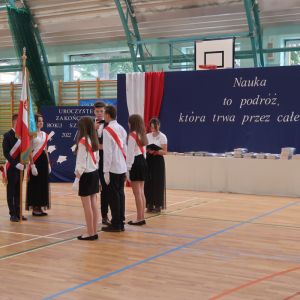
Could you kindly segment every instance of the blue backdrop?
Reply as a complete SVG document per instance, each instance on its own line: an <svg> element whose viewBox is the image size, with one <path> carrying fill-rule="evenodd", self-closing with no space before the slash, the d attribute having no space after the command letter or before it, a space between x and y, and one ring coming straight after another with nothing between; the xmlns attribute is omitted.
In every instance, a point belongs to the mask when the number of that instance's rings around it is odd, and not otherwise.
<svg viewBox="0 0 300 300"><path fill-rule="evenodd" d="M77 139L78 121L82 116L91 116L95 119L93 107L87 106L71 106L67 107L42 107L41 111L44 121L44 127L42 130L49 134L48 149L50 159L53 163L52 171L50 175L50 182L73 182L75 178L74 169L75 171L76 157L72 150L76 144Z"/></svg>
<svg viewBox="0 0 300 300"><path fill-rule="evenodd" d="M222 152L229 151L239 147L246 147L249 151L258 152L280 153L282 147L294 147L300 152L300 98L299 94L300 78L300 66L293 66L289 67L273 67L242 69L233 69L183 72L165 72L165 86L160 115L161 131L168 137L168 151L176 152L197 151ZM127 129L128 117L128 110L126 100L126 75L121 73L118 77L118 122Z"/></svg>

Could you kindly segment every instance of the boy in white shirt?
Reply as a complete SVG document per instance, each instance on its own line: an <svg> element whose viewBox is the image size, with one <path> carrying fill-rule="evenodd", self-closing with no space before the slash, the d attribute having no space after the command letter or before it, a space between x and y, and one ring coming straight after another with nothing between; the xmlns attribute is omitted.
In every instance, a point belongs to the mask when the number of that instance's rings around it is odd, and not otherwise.
<svg viewBox="0 0 300 300"><path fill-rule="evenodd" d="M124 128L116 122L117 110L114 105L108 105L105 110L105 121L110 124L103 130L103 156L104 160L103 167L105 181L108 187L107 192L112 215L111 224L107 227L102 227L102 231L113 232L117 232L124 231L125 211L125 201L124 186L125 174L127 170L126 162L127 144L126 146L127 138L127 134Z"/></svg>

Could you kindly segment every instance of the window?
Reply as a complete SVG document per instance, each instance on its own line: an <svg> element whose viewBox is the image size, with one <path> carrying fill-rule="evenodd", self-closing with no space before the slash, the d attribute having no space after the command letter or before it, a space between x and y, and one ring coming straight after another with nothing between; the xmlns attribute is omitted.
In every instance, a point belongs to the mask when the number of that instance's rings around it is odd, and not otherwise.
<svg viewBox="0 0 300 300"><path fill-rule="evenodd" d="M71 80L75 81L79 79L84 81L85 80L94 80L99 77L102 80L112 80L117 79L117 74L134 72L132 62L129 62L120 62L106 63L84 64L71 66ZM94 60L126 58L131 58L129 52L114 52L112 53L107 53L87 54L77 55L71 56L71 61L89 61Z"/></svg>
<svg viewBox="0 0 300 300"><path fill-rule="evenodd" d="M12 82L16 83L17 84L22 82L22 72L1 72L0 75L0 84L8 84ZM17 59L1 59L0 62L0 66L10 66L19 65L19 63Z"/></svg>
<svg viewBox="0 0 300 300"><path fill-rule="evenodd" d="M235 59L235 63L234 68L240 68L241 64L241 59ZM241 46L240 43L235 43L235 51L239 51L241 50Z"/></svg>
<svg viewBox="0 0 300 300"><path fill-rule="evenodd" d="M195 70L194 62L190 61L192 62L187 62L181 63L182 69L183 70ZM185 54L194 54L194 46L190 47L182 47L182 53Z"/></svg>
<svg viewBox="0 0 300 300"><path fill-rule="evenodd" d="M286 52L285 55L285 65L289 66L292 65L300 65L300 51L292 51L290 52ZM286 43L286 47L300 47L300 39L296 40L287 40Z"/></svg>

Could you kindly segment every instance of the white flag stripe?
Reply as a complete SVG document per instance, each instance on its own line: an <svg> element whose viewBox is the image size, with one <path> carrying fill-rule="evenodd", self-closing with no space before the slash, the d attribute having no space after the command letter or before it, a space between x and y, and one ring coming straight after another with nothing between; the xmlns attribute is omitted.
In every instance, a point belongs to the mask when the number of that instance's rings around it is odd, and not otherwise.
<svg viewBox="0 0 300 300"><path fill-rule="evenodd" d="M27 72L25 67L25 69L23 81L21 96L21 97L20 101L22 102L23 110L23 116L22 120L26 127L28 128L28 105L29 105L27 97ZM25 110L24 104L26 105L26 109Z"/></svg>
<svg viewBox="0 0 300 300"><path fill-rule="evenodd" d="M145 73L127 73L126 76L126 89L127 103L129 114L130 115L135 114L139 114L143 118L144 118L144 114L145 94Z"/></svg>

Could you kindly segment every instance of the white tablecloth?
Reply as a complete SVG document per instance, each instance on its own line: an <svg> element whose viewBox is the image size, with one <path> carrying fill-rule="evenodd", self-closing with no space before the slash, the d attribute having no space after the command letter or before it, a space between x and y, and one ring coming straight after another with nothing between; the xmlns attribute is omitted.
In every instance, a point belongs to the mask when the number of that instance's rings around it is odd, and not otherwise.
<svg viewBox="0 0 300 300"><path fill-rule="evenodd" d="M180 156L169 155L164 156L166 164L166 185L168 189L178 189L199 191L220 192L224 192L265 195L296 197L300 197L300 160L278 160L256 159L232 158L202 157L186 157Z"/></svg>

